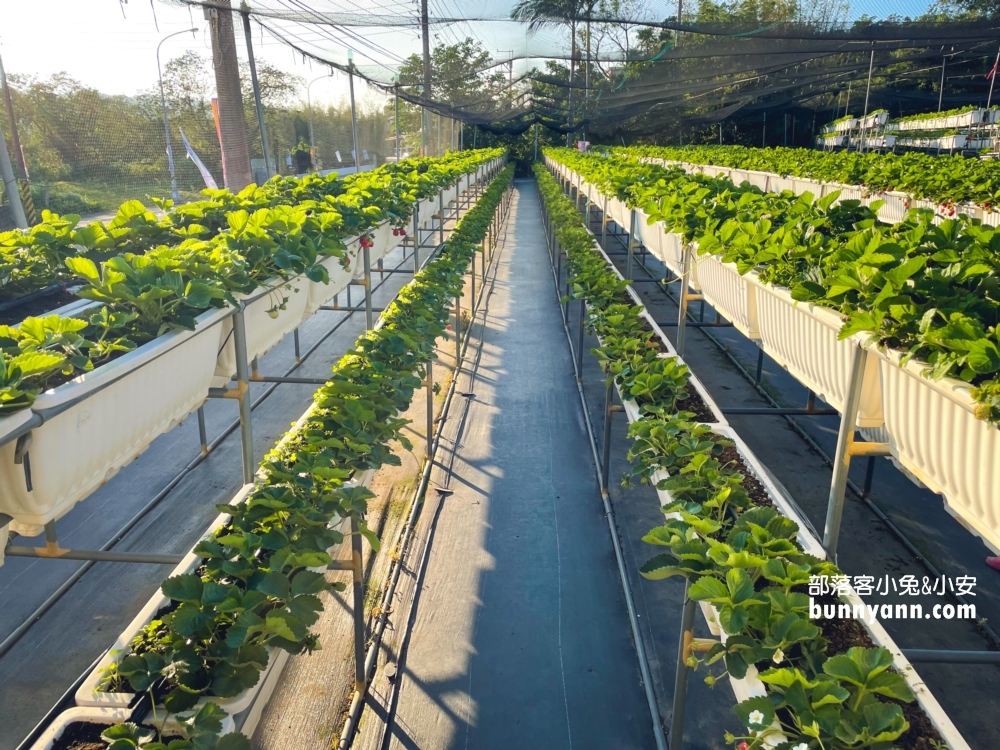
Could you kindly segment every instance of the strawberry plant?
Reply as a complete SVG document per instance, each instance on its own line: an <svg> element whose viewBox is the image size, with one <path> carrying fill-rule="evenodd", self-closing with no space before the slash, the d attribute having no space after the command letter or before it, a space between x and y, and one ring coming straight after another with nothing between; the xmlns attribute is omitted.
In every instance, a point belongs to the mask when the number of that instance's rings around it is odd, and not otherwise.
<svg viewBox="0 0 1000 750"><path fill-rule="evenodd" d="M802 195L765 193L747 184L736 186L731 181L635 161L635 149L603 156L560 150L551 152L604 192L643 209L651 221L663 221L666 230L681 234L687 242L697 243L699 254L716 254L742 272L756 271L763 282L787 287L794 299L832 308L845 317L841 337L864 333L881 346L901 351L905 358L926 363L925 374L931 378L953 377L973 385L972 396L978 403L976 415L997 425L996 383L1000 382L1000 231L964 216L937 222L931 211L914 209L899 224L887 225L877 222L878 201L865 208L854 200L834 204L836 192L818 200L808 193Z"/></svg>

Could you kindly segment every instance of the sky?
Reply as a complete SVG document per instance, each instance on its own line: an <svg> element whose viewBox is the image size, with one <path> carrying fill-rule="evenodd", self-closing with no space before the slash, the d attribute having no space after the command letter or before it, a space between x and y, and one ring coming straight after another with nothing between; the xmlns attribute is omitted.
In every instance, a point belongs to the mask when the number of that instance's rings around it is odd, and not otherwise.
<svg viewBox="0 0 1000 750"><path fill-rule="evenodd" d="M63 71L85 84L107 93L131 94L154 87L157 81L156 44L173 32L198 27L196 34L184 33L162 42L162 63L191 50L211 58L210 38L201 11L155 0L0 0L0 52L6 72L46 77ZM297 43L323 52L330 59L346 63L348 45L355 47L354 60L360 66L371 66L388 79L402 58L420 51L418 28L353 28L363 40L315 26L285 26L297 35ZM529 35L523 25L502 21L487 23L467 22L432 26L433 44L452 43L468 36L478 38L496 59L521 56L529 48L535 54L566 47L566 35L552 28ZM323 77L328 71L319 63L304 61L298 53L254 24L253 42L257 58L312 82L310 93L314 103L335 103L347 96L347 76ZM273 7L305 7L348 10L398 18L417 17L416 0L310 0L302 1L267 0ZM457 0L430 0L430 16L507 18L513 0L479 0L474 4ZM927 0L852 0L850 16L918 15L931 3ZM654 15L675 7L675 0L647 0L648 11ZM518 60L514 65L515 75L527 70L533 63ZM236 45L245 56L245 43L238 27ZM358 97L375 97L363 85L358 87Z"/></svg>

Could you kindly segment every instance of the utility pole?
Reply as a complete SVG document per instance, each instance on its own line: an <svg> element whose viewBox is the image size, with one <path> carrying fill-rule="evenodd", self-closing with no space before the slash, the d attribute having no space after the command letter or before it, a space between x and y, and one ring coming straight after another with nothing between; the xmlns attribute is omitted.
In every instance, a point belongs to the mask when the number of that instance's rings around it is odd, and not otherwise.
<svg viewBox="0 0 1000 750"><path fill-rule="evenodd" d="M11 136L12 146L14 153L14 161L20 168L19 178L28 181L28 173L19 137L18 129L9 88L2 61L0 57L0 83L11 130Z"/></svg>
<svg viewBox="0 0 1000 750"><path fill-rule="evenodd" d="M398 73L397 78L394 88L395 99L394 104L395 112L394 116L395 130L395 157L397 163L400 159L400 139L399 116L399 90Z"/></svg>
<svg viewBox="0 0 1000 750"><path fill-rule="evenodd" d="M212 43L213 63L219 106L219 115L225 186L235 192L241 190L253 181L250 163L247 127L245 122L231 5L231 0L215 0L213 8L204 8L205 17L209 22Z"/></svg>
<svg viewBox="0 0 1000 750"><path fill-rule="evenodd" d="M361 156L359 145L357 129L357 123L355 107L354 82L354 77L353 72L354 68L352 51L348 49L349 85L349 90L351 110L352 136L354 152L355 169L355 173L359 173ZM371 328L370 320L367 327Z"/></svg>
<svg viewBox="0 0 1000 750"><path fill-rule="evenodd" d="M422 39L423 85L423 100L430 100L432 94L431 83L430 43L429 36L428 0L421 0L421 12L420 19ZM425 108L421 108L421 127L423 133L426 129L427 119ZM426 135L422 139L425 151L428 140ZM426 152L420 155L427 156Z"/></svg>
<svg viewBox="0 0 1000 750"><path fill-rule="evenodd" d="M157 47L156 54L162 114L164 126L166 149L168 160L168 166L171 182L171 195L175 204L179 204L181 200L177 184L168 119L168 115L160 62L160 49L163 43L170 38L187 32L196 33L197 28L173 33L161 39Z"/></svg>
<svg viewBox="0 0 1000 750"><path fill-rule="evenodd" d="M12 217L16 226L22 229L27 229L28 225L21 199L18 186L8 154L3 132L2 123L0 123L0 174L11 208Z"/></svg>

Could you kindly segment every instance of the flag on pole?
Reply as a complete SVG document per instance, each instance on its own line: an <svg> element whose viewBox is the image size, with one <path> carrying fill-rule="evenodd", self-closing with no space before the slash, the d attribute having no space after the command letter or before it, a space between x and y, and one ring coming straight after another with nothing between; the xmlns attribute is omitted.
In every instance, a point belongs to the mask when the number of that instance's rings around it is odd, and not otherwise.
<svg viewBox="0 0 1000 750"><path fill-rule="evenodd" d="M188 158L194 162L206 184L207 187L217 189L218 187L210 172L194 151L183 132L182 128L179 128L183 144Z"/></svg>
<svg viewBox="0 0 1000 750"><path fill-rule="evenodd" d="M987 80L992 78L996 73L998 67L998 63L995 63L991 70L987 73L985 77Z"/></svg>
<svg viewBox="0 0 1000 750"><path fill-rule="evenodd" d="M212 98L211 102L214 122L219 143L221 156L224 184L225 188L229 186L228 176L226 173L226 162L223 141L221 134L220 115L219 103L217 98Z"/></svg>

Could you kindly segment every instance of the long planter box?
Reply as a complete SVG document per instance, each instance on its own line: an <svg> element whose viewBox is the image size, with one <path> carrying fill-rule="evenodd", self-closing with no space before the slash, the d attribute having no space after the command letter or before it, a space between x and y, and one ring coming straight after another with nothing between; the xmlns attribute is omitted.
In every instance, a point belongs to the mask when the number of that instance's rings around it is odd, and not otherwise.
<svg viewBox="0 0 1000 750"><path fill-rule="evenodd" d="M142 452L156 437L172 428L206 400L214 372L222 329L228 324L228 310L211 310L198 317L196 331L173 331L71 381L39 395L30 409L0 420L0 434L7 433L37 413L46 420L32 431L29 449L32 489L28 491L23 464L15 464L16 439L0 447L0 512L14 517L12 529L26 536L38 535L45 523L59 518Z"/></svg>
<svg viewBox="0 0 1000 750"><path fill-rule="evenodd" d="M881 354L881 377L886 378L885 367L896 367L895 376L912 378L917 385L911 386L916 394L921 386L932 385L940 397L925 408L938 411L971 433L956 448L956 454L965 451L968 466L977 468L994 456L988 480L994 490L990 497L1000 497L1000 432L973 418L967 389L955 383L932 383L921 378L918 366L911 363L904 369L898 368L898 357ZM967 750L968 745L915 670L880 624L862 622L874 642L892 652L895 668L906 680L921 707L952 750ZM765 487L772 501L781 513L795 521L799 527L798 539L805 551L818 557L826 557L825 550L796 506L774 482L767 471L734 430L729 426L706 393L706 402L718 414L721 424L714 426L714 431L734 441L747 468ZM826 316L829 311L798 303L778 295L774 301L787 307L784 312L789 319L785 324L793 335L809 337L824 336L823 330L839 331L839 322ZM742 680L730 679L738 701L767 694L766 687L757 677L756 669L752 667ZM915 394L907 404L905 394L899 407L899 419L909 418L915 426L924 408ZM975 455L969 446L982 444L983 436L979 429L990 430L989 446L990 456ZM702 611L713 634L719 634L718 618L710 606L703 606ZM634 401L623 399L624 410L630 423L641 417ZM765 746L774 747L788 739L777 731L765 740ZM933 449L937 442L932 438L941 431L933 428L915 433L916 437L930 436L927 441ZM873 387L866 376L862 403L871 398ZM657 489L661 506L673 503L669 493ZM852 590L844 600L853 607L863 603ZM996 525L998 502L990 508L990 521ZM889 414L895 409L886 401L886 427L891 431ZM803 317L796 321L788 314L789 310L798 310ZM702 393L700 381L692 375L691 383ZM758 283L754 277L754 287L773 291L771 287ZM907 450L898 454L905 465L909 459ZM839 343L857 347L857 342L845 341ZM833 359L842 359L843 353L834 353ZM929 401L934 398L923 393L923 398ZM861 419L866 419L865 413L863 407ZM867 367L865 376L874 368Z"/></svg>
<svg viewBox="0 0 1000 750"><path fill-rule="evenodd" d="M310 282L308 295L302 318L303 322L348 286L359 264L357 253L359 247L355 241L348 245L348 257L344 259L331 256L320 262L326 268L329 278L329 283L315 282ZM344 260L348 261L348 266L344 268Z"/></svg>
<svg viewBox="0 0 1000 750"><path fill-rule="evenodd" d="M969 746L926 685L886 631L878 622L861 621L875 643L892 653L895 670L904 678L916 697L917 702L929 717L932 723L952 750L968 750ZM795 521L799 528L797 538L805 552L822 558L826 556L825 550L796 506L774 482L767 471L749 448L732 428L720 425L713 431L735 442L737 450L752 475L764 485L770 499L781 513ZM756 668L751 667L743 679L737 680L729 676L737 701L767 695L767 686L758 679ZM711 606L702 606L702 611L713 634L719 634L725 643L727 636L718 626L717 614ZM764 747L775 747L787 739L779 730L764 739ZM863 602L852 589L843 599L852 609ZM668 492L657 490L661 507L674 501Z"/></svg>
<svg viewBox="0 0 1000 750"><path fill-rule="evenodd" d="M926 149L939 149L952 150L965 148L967 140L967 135L963 134L955 134L957 135L945 136L933 138L898 137L896 142L898 146Z"/></svg>
<svg viewBox="0 0 1000 750"><path fill-rule="evenodd" d="M695 266L692 274L701 293L711 305L731 322L739 331L752 340L760 339L756 302L756 290L745 275L739 274L735 264L722 262L719 258L713 255L698 255L694 257Z"/></svg>
<svg viewBox="0 0 1000 750"><path fill-rule="evenodd" d="M311 282L302 274L287 281L276 277L263 284L261 288L248 295L243 295L247 353L248 361L264 355L284 337L300 325L308 302ZM231 317L224 323L213 385L224 386L236 375L236 360ZM277 309L284 301L285 309Z"/></svg>
<svg viewBox="0 0 1000 750"><path fill-rule="evenodd" d="M922 376L923 367L915 361L900 369L898 352L881 353L871 347L863 384L858 423L867 438L888 443L895 461L910 477L944 496L946 509L990 547L1000 553L1000 430L974 417L974 404L967 385L957 380L932 381ZM759 282L754 272L739 277L734 266L727 270L719 260L707 264L699 257L697 280L708 300L747 334L755 321L761 347L800 382L842 413L849 386L851 356L858 340L837 340L843 319L834 310L794 301L786 290ZM883 210L904 213L905 207L902 194L890 194ZM737 278L756 289L746 296ZM754 297L754 309L750 308L748 298Z"/></svg>
<svg viewBox="0 0 1000 750"><path fill-rule="evenodd" d="M838 411L843 412L850 384L852 354L859 344L855 339L837 340L843 321L839 314L829 309L793 300L787 290L759 282L755 271L744 276L756 290L756 307L761 345L765 352L803 384ZM881 385L877 366L866 367L858 425L867 429L882 426Z"/></svg>
<svg viewBox="0 0 1000 750"><path fill-rule="evenodd" d="M30 750L50 750L55 743L70 725L82 722L100 724L117 724L129 721L131 710L124 708L96 707L75 707L62 712L31 746ZM163 724L165 734L183 734L180 724L169 717ZM221 736L235 731L235 725L232 717L226 716L222 721ZM141 723L152 723L148 718Z"/></svg>
<svg viewBox="0 0 1000 750"><path fill-rule="evenodd" d="M157 612L169 604L169 599L158 591L133 619L94 669L87 677L75 693L75 705L115 708L126 707L134 698L134 692L116 693L101 691L99 686L108 667L126 657L131 640L151 621ZM268 665L261 674L255 686L234 697L222 698L207 696L201 699L199 703L215 702L231 715L245 711L253 706L258 699L266 701L270 694L258 696L263 689L273 691L277 681L275 672L280 673L289 659L288 653L279 649L269 649ZM282 448L301 430L316 408L314 402L299 418L293 426L276 445L275 450ZM171 576L192 572L200 563L200 558L192 549L171 573ZM211 524L202 539L208 538L228 521L229 515L222 512ZM247 483L234 497L228 505L236 505L243 501L255 486ZM360 476L347 482L348 486L367 485L373 475L373 471L366 471ZM333 528L346 531L347 518L339 518L331 524Z"/></svg>
<svg viewBox="0 0 1000 750"><path fill-rule="evenodd" d="M894 457L923 484L944 496L946 509L994 551L1000 553L1000 429L974 417L974 404L968 385L955 379L931 380L923 376L923 366L913 360L900 368L901 353L872 350L878 358L878 369L882 382L882 404L885 420L884 438L888 441Z"/></svg>

